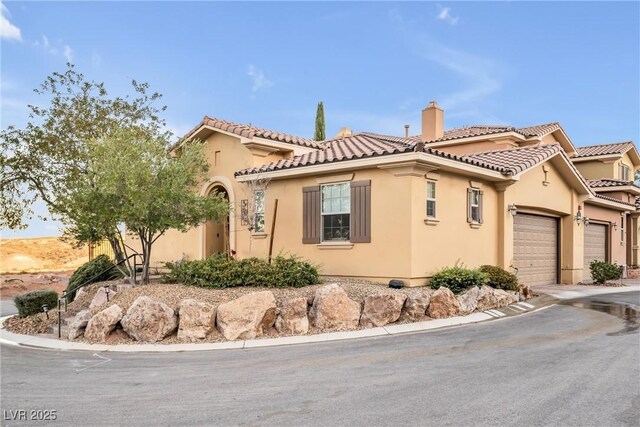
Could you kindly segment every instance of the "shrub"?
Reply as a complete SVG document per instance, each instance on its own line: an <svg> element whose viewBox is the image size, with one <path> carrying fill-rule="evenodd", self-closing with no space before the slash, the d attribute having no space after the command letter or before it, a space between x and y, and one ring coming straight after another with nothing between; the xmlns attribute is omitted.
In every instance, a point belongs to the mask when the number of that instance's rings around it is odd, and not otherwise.
<svg viewBox="0 0 640 427"><path fill-rule="evenodd" d="M457 266L443 269L432 277L429 283L432 289L437 289L441 287L447 287L454 293L459 293L474 286L478 286L479 287L488 283L489 279L486 274L477 269L469 269Z"/></svg>
<svg viewBox="0 0 640 427"><path fill-rule="evenodd" d="M248 258L240 260L229 258L224 255L214 255L204 260L186 261L165 264L170 272L162 277L165 283L174 282L195 286L221 288L245 286L268 287L300 287L317 283L319 279L317 268L306 261L302 261L294 257L287 257L279 256L273 259L272 264L262 259L256 258Z"/></svg>
<svg viewBox="0 0 640 427"><path fill-rule="evenodd" d="M480 267L480 271L486 274L488 278L488 285L496 289L499 289L513 291L518 291L519 289L517 276L505 270L500 267L488 265L484 265Z"/></svg>
<svg viewBox="0 0 640 427"><path fill-rule="evenodd" d="M75 298L76 292L79 287L86 284L87 284L116 279L122 277L122 273L116 268L114 263L105 255L100 255L79 267L70 278L66 291L67 297L67 302L72 302Z"/></svg>
<svg viewBox="0 0 640 427"><path fill-rule="evenodd" d="M623 271L623 267L618 265L614 263L614 264L603 261L593 260L590 264L590 269L591 275L593 279L596 283L602 284L609 280L616 280L621 278Z"/></svg>
<svg viewBox="0 0 640 427"><path fill-rule="evenodd" d="M24 317L43 312L42 306L47 305L49 309L57 308L58 294L52 290L47 289L26 293L15 297L14 301L20 317Z"/></svg>

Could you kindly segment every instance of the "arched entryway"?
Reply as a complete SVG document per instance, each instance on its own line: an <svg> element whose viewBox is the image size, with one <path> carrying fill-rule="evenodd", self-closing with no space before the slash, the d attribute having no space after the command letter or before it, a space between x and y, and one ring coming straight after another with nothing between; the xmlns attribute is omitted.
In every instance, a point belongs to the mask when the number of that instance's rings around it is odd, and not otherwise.
<svg viewBox="0 0 640 427"><path fill-rule="evenodd" d="M205 237L204 241L205 245L204 252L204 257L209 257L209 256L221 253L229 253L230 249L229 240L229 221L228 216L218 221L207 221L204 226L205 230ZM228 193L222 185L212 186L207 197L215 193L221 194L229 202L229 197Z"/></svg>
<svg viewBox="0 0 640 427"><path fill-rule="evenodd" d="M220 221L207 221L199 226L199 233L200 247L199 254L201 259L205 258L216 253L223 253L228 250L232 255L236 252L235 235L235 225L233 213L233 208L235 204L235 196L231 182L226 176L214 176L202 185L200 192L200 196L208 196L217 191L222 194L229 202L231 206L231 211L228 217Z"/></svg>

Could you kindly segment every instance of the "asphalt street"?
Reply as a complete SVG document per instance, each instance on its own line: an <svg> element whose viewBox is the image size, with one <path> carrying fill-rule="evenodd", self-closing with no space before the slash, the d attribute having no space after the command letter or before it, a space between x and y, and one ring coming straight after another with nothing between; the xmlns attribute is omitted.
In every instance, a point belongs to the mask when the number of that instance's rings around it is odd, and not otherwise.
<svg viewBox="0 0 640 427"><path fill-rule="evenodd" d="M2 425L66 425L87 426L110 425L312 425L327 426L350 425L374 426L421 425L438 426L513 425L638 426L640 422L640 337L633 308L640 309L640 292L599 296L570 305L556 305L533 313L461 327L412 334L298 346L185 353L102 353L50 351L1 346ZM36 411L56 410L56 421L11 421L17 410ZM611 302L627 304L606 309Z"/></svg>
<svg viewBox="0 0 640 427"><path fill-rule="evenodd" d="M16 314L18 312L12 299L4 299L0 300L0 317L2 316L6 316Z"/></svg>

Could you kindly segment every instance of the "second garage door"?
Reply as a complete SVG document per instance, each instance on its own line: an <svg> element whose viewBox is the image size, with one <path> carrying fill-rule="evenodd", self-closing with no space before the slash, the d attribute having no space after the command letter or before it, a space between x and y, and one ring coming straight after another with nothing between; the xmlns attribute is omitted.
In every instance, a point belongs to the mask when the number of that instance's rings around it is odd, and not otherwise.
<svg viewBox="0 0 640 427"><path fill-rule="evenodd" d="M589 265L592 260L606 261L607 233L607 225L595 224L592 223L584 228L584 270L583 275L584 279L589 279L591 278Z"/></svg>
<svg viewBox="0 0 640 427"><path fill-rule="evenodd" d="M520 284L531 285L553 284L557 283L558 227L556 218L525 214L517 214L514 218L514 266L518 269L517 273Z"/></svg>

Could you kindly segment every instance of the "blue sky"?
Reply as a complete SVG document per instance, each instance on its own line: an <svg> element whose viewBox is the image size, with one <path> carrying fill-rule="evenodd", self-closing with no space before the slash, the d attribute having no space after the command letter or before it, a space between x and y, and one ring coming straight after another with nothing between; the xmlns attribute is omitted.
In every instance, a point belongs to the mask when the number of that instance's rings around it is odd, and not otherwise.
<svg viewBox="0 0 640 427"><path fill-rule="evenodd" d="M510 124L518 126L559 121L577 146L640 139L640 4L636 2L487 2L324 3L112 2L4 2L2 6L0 96L2 129L9 125L23 126L28 119L26 105L38 101L32 91L53 71L61 71L68 59L91 80L104 81L113 94L126 93L131 79L149 82L169 106L165 116L171 129L180 135L197 124L204 114L304 136L312 137L317 101L324 101L328 137L345 125L355 130L401 135L406 122L416 134L420 124L420 111L433 98L445 109L445 128L476 124ZM56 223L33 220L27 230L16 232L2 231L3 237L58 235Z"/></svg>

